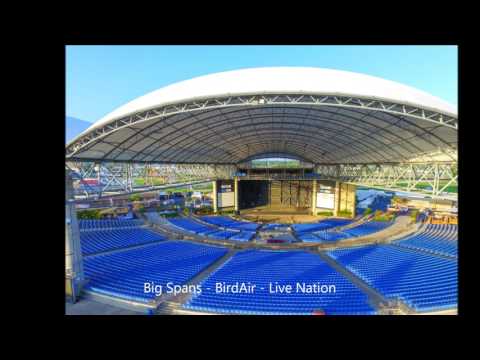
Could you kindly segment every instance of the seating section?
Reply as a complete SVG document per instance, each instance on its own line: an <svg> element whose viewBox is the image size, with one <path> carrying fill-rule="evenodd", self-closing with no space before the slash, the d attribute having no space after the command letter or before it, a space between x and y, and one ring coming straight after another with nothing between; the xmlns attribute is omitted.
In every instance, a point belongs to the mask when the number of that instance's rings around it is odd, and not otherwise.
<svg viewBox="0 0 480 360"><path fill-rule="evenodd" d="M238 252L202 281L202 293L190 298L183 306L191 310L232 314L313 314L318 312L341 315L358 314L376 314L375 310L368 301L368 296L348 279L315 254L301 250L279 251L250 249ZM180 241L170 241L160 234L142 227L144 221L133 219L80 220L80 237L87 283L84 289L132 301L147 302L156 298L154 293L144 293L144 283L152 283L165 287L168 282L178 286L185 284L227 253L226 248ZM418 312L429 312L457 307L458 273L457 255L458 225L428 225L422 226L415 234L399 239L388 245L371 245L327 251L328 255L390 300L399 299ZM177 218L161 219L160 224L167 221L185 231L219 240L248 241L255 237L259 224L239 221L223 216L203 216L204 224L191 218ZM315 224L292 224L298 238L305 242L333 242L352 237L365 236L384 229L394 223L370 221L339 232L333 229L353 223L346 219L328 219ZM253 293L215 293L216 283L257 285ZM302 293L296 284L335 285L335 293ZM269 293L270 285L292 285L292 293ZM287 225L267 224L261 230L276 230ZM146 245L133 249L126 249L137 245ZM125 251L105 253L117 249Z"/></svg>
<svg viewBox="0 0 480 360"><path fill-rule="evenodd" d="M361 224L357 226L347 229L341 230L350 237L357 237L369 235L376 232L383 230L389 226L393 224L393 221L370 221Z"/></svg>
<svg viewBox="0 0 480 360"><path fill-rule="evenodd" d="M315 235L312 233L302 233L296 236L303 242L321 242L320 238Z"/></svg>
<svg viewBox="0 0 480 360"><path fill-rule="evenodd" d="M348 238L348 235L342 232L325 231L321 231L319 232L314 232L313 234L318 237L321 241L328 242L333 242L341 240L345 238Z"/></svg>
<svg viewBox="0 0 480 360"><path fill-rule="evenodd" d="M238 232L226 231L221 230L219 231L218 231L208 234L208 238L209 237L219 240L225 240L230 238L237 234L239 234Z"/></svg>
<svg viewBox="0 0 480 360"><path fill-rule="evenodd" d="M341 240L349 237L348 235L343 232L325 231L321 231L317 232L314 232L313 235L317 236L321 241L326 242L333 242Z"/></svg>
<svg viewBox="0 0 480 360"><path fill-rule="evenodd" d="M204 225L187 218L171 218L167 220L172 224L186 231L201 235L207 235L214 232L216 232L219 230L216 228Z"/></svg>
<svg viewBox="0 0 480 360"><path fill-rule="evenodd" d="M201 220L210 224L228 229L239 230L256 231L260 226L260 224L250 222L242 221L238 221L229 217L221 216L201 216Z"/></svg>
<svg viewBox="0 0 480 360"><path fill-rule="evenodd" d="M407 248L429 252L434 254L451 256L456 257L458 250L458 225L438 225L428 224L422 228L419 232L405 238L394 241L394 244Z"/></svg>
<svg viewBox="0 0 480 360"><path fill-rule="evenodd" d="M80 232L80 238L83 256L90 255L102 252L139 245L166 240L166 238L161 235L149 230L140 228L134 229L99 230L95 231L86 231Z"/></svg>
<svg viewBox="0 0 480 360"><path fill-rule="evenodd" d="M376 312L367 302L367 296L354 285L345 277L332 268L317 255L302 251L285 251L245 250L237 253L203 281L201 294L193 296L184 306L185 308L200 311L239 314L311 314L321 310L327 314L372 314ZM238 283L257 284L253 293L235 293L229 292L215 293L216 282L232 285ZM297 290L296 283L312 285L334 285L336 291L328 293L303 293ZM276 281L280 285L292 285L292 293L269 293L269 283L275 285Z"/></svg>
<svg viewBox="0 0 480 360"><path fill-rule="evenodd" d="M325 230L323 231L318 231L310 233L302 233L296 236L304 242L335 242L347 238L351 237L343 232L329 231Z"/></svg>
<svg viewBox="0 0 480 360"><path fill-rule="evenodd" d="M417 311L431 311L452 308L457 306L457 259L449 259L409 250L391 245L370 245L356 248L339 249L328 252L327 254L358 276L386 297L392 300L398 298Z"/></svg>
<svg viewBox="0 0 480 360"><path fill-rule="evenodd" d="M84 263L85 274L89 281L84 289L133 301L147 302L155 298L155 293L144 293L144 283L151 282L164 288L168 282L177 285L183 285L227 253L227 249L222 248L179 241L166 241L141 248L114 253L85 258Z"/></svg>
<svg viewBox="0 0 480 360"><path fill-rule="evenodd" d="M78 221L80 230L95 230L113 228L134 228L142 226L144 224L142 220L138 219L132 219L134 220L126 219L109 219L101 220L87 219L83 220L83 219Z"/></svg>
<svg viewBox="0 0 480 360"><path fill-rule="evenodd" d="M264 231L287 231L290 226L291 225L275 223L269 223L271 224L266 224L262 226L261 230Z"/></svg>
<svg viewBox="0 0 480 360"><path fill-rule="evenodd" d="M346 219L339 219L331 218L333 219L328 219L321 221L317 223L301 224L296 224L292 225L293 230L298 234L311 232L325 230L330 229L336 227L344 226L352 222L352 220Z"/></svg>
<svg viewBox="0 0 480 360"><path fill-rule="evenodd" d="M315 224L296 224L291 226L294 228L298 238L305 242L336 242L347 238L363 236L382 230L391 225L394 222L384 222L370 221L356 226L349 229L345 229L341 231L335 231L333 228L347 225L353 222L352 220L342 219L328 219Z"/></svg>
<svg viewBox="0 0 480 360"><path fill-rule="evenodd" d="M255 236L255 232L245 231L241 231L243 232L237 233L228 240L243 241L241 242L249 241Z"/></svg>
<svg viewBox="0 0 480 360"><path fill-rule="evenodd" d="M194 233L202 236L206 236L218 240L248 241L254 236L254 232L246 230L241 230L240 226L234 230L221 230L218 226L210 226L202 224L194 220L186 218L172 218L167 220L174 225L186 231Z"/></svg>

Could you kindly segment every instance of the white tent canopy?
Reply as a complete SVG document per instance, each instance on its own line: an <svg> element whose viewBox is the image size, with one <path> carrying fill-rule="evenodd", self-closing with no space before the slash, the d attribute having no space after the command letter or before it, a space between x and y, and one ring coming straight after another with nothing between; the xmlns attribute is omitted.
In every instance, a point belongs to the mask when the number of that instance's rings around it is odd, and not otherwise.
<svg viewBox="0 0 480 360"><path fill-rule="evenodd" d="M287 154L318 163L364 163L402 161L438 150L457 150L457 112L455 107L429 94L398 83L362 74L328 69L296 67L275 67L246 69L212 74L173 84L140 97L120 107L98 121L67 145L67 157L78 160L149 162L234 164L263 153Z"/></svg>

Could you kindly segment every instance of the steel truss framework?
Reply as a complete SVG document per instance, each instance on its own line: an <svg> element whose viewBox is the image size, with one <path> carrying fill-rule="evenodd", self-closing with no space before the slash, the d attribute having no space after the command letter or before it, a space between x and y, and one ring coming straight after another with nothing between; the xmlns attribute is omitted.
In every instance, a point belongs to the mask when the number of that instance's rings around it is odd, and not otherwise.
<svg viewBox="0 0 480 360"><path fill-rule="evenodd" d="M440 198L457 199L457 193L446 193L447 188L458 184L457 162L430 162L428 163L372 164L359 164L317 165L316 170L323 177L368 187L376 187L388 190L393 190L410 192L423 193L430 195L434 198Z"/></svg>
<svg viewBox="0 0 480 360"><path fill-rule="evenodd" d="M410 105L356 96L340 96L329 94L278 93L274 94L246 94L190 100L140 111L108 122L77 139L66 148L66 157L80 179L98 178L97 186L83 184L81 190L97 196L114 191L127 193L143 187L209 179L231 179L240 166L266 155L284 156L313 164L321 177L367 186L427 193L435 197L442 197L449 186L458 185L456 156L458 121L456 116ZM442 161L428 154L441 151Z"/></svg>
<svg viewBox="0 0 480 360"><path fill-rule="evenodd" d="M127 163L106 163L84 162L66 162L66 168L71 171L73 177L76 181L75 192L76 196L93 197L98 198L104 196L109 196L113 194L126 194L142 190L146 190L153 189L157 186L172 185L179 185L211 180L216 179L229 179L233 177L237 167L225 165L199 165L177 164L150 164L142 165ZM96 185L89 184L85 179L96 179Z"/></svg>
<svg viewBox="0 0 480 360"><path fill-rule="evenodd" d="M149 164L148 165L109 163L67 162L66 167L71 170L77 183L76 190L76 195L97 198L114 194L126 194L138 191L153 189L157 186L176 184L180 185L217 179L232 179L236 175L237 167L228 165ZM336 180L362 186L401 191L427 194L435 198L457 199L457 193L446 193L447 188L458 185L457 162L429 162L427 163L395 163L373 164L320 164L315 166L315 172L323 179ZM79 180L92 179L97 179L97 185L93 185L83 182L83 186L79 186ZM140 184L135 183L137 179L142 179Z"/></svg>
<svg viewBox="0 0 480 360"><path fill-rule="evenodd" d="M455 147L456 141L445 142L435 134L439 128L458 130L458 118L438 112L413 106L374 99L330 95L284 94L259 95L227 96L163 106L140 112L110 122L90 132L67 147L65 155L73 160L126 161L141 163L157 162L186 163L193 159L192 163L201 163L200 159L214 159L221 164L234 164L260 152L284 150L298 156L314 153L315 157L306 159L318 163L322 158L326 159L335 150L346 160L352 157L352 152L360 154L368 161L370 154L377 154L376 160L383 158L377 148L384 146L384 159L393 156L406 161L405 155L413 151L420 152L416 139L430 146ZM302 115L288 114L289 121L282 121L280 129L269 128L273 120L262 122L266 114L250 114L250 110L268 109L269 105L279 109L298 108ZM177 120L181 124L191 117L196 119L187 123L189 127L201 120L194 117L201 115L209 122L209 112L215 111L217 129L207 124L199 130L192 128L185 134L181 128L174 128ZM165 130L166 126L175 130L168 133L168 138L155 138L154 133L157 122L172 119L171 123L159 128ZM357 120L374 119L378 122L377 138L368 135L373 129ZM110 140L110 136L123 129L130 129L126 140ZM105 147L101 155L88 158L99 145ZM390 119L375 117L375 113L389 114ZM197 144L197 150L190 153L184 149ZM321 127L312 122L315 118L323 120ZM413 124L411 120L420 120L426 127ZM226 114L217 111L231 108L231 112ZM160 150L156 143L167 146L166 150ZM349 110L348 114L336 114L341 110ZM272 147L265 147L266 143L276 144ZM190 116L183 118L172 117L177 115ZM407 133L400 135L396 133L401 130ZM324 109L316 115L315 109ZM242 154L243 158L237 158L235 154ZM247 123L257 118L256 123ZM281 148L287 142L286 149ZM235 112L239 114L234 120ZM270 117L279 115L271 113ZM352 151L345 150L352 147ZM330 163L335 162L333 157Z"/></svg>

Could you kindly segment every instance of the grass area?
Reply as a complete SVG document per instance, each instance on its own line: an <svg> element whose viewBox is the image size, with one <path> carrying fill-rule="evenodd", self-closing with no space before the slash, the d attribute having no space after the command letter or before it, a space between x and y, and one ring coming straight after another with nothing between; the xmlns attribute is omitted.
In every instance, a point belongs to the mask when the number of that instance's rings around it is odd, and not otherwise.
<svg viewBox="0 0 480 360"><path fill-rule="evenodd" d="M178 217L178 213L177 212L174 212L170 213L163 213L159 215L163 217L166 218L174 218Z"/></svg>
<svg viewBox="0 0 480 360"><path fill-rule="evenodd" d="M203 193L208 192L212 192L213 190L213 185L211 184L206 185L204 184L201 184L197 185L193 185L192 189L189 188L191 187L173 187L168 190L174 192L179 192L183 193L193 191L198 191Z"/></svg>
<svg viewBox="0 0 480 360"><path fill-rule="evenodd" d="M454 184L452 184L443 190L444 192L453 193L458 193L458 185ZM417 184L416 184L415 188L418 189L423 190L427 190L427 189L432 186L427 182L421 182ZM395 185L402 187L406 187L408 183L404 182L400 182ZM440 189L448 183L448 181L440 181L439 185Z"/></svg>
<svg viewBox="0 0 480 360"><path fill-rule="evenodd" d="M209 215L213 214L213 208L209 207L204 207L202 208L193 210L196 215Z"/></svg>
<svg viewBox="0 0 480 360"><path fill-rule="evenodd" d="M383 222L392 221L394 218L394 214L389 214L385 212L385 213L379 210L376 210L374 214L373 220L376 221Z"/></svg>
<svg viewBox="0 0 480 360"><path fill-rule="evenodd" d="M188 187L183 186L181 187L173 187L169 189L170 191L179 192L199 191L202 192L210 192L213 190L213 186L210 182L206 184L197 184L192 186L192 190ZM135 186L144 186L145 184L145 179L143 178L135 178L134 181ZM156 186L164 185L165 184L162 180L153 178L153 185Z"/></svg>
<svg viewBox="0 0 480 360"><path fill-rule="evenodd" d="M100 215L101 210L97 209L87 209L89 210L85 210L77 211L77 219L100 219L102 218L101 213Z"/></svg>
<svg viewBox="0 0 480 360"><path fill-rule="evenodd" d="M297 160L253 160L252 163L252 167L257 168L296 168L300 167L300 162Z"/></svg>
<svg viewBox="0 0 480 360"><path fill-rule="evenodd" d="M145 179L143 178L138 178L134 179L134 185L137 186L144 186L145 184ZM155 179L155 177L152 181L153 185L156 186L163 185L164 183L165 182L159 179Z"/></svg>
<svg viewBox="0 0 480 360"><path fill-rule="evenodd" d="M341 217L352 217L352 212L348 211L344 211L346 210L342 211L338 211L338 216Z"/></svg>
<svg viewBox="0 0 480 360"><path fill-rule="evenodd" d="M412 222L416 222L419 212L417 209L413 209L410 214L410 215Z"/></svg>

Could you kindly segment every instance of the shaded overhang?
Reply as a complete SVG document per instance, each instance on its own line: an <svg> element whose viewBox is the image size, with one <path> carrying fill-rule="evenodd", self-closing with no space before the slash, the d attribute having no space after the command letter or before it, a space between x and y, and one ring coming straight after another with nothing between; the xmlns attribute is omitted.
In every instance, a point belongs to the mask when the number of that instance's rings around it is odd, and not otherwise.
<svg viewBox="0 0 480 360"><path fill-rule="evenodd" d="M236 164L263 154L284 154L318 164L401 162L437 151L455 152L457 148L457 134L458 122L455 108L439 99L407 86L371 76L327 69L284 67L248 69L208 75L171 85L143 96L117 109L97 122L67 145L66 156L70 160L85 161L156 163Z"/></svg>

